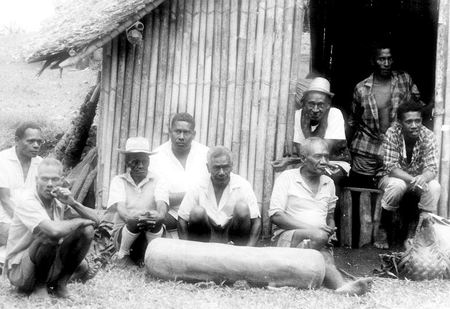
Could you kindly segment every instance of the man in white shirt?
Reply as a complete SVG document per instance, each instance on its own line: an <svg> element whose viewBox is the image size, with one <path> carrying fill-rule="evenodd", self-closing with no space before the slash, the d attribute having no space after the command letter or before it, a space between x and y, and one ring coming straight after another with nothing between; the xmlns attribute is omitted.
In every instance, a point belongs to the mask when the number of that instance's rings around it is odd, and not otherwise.
<svg viewBox="0 0 450 309"><path fill-rule="evenodd" d="M255 246L259 236L261 228L260 213L256 197L249 182L238 175L231 173L233 164L231 151L222 146L217 146L210 149L208 153L208 166L209 175L201 179L200 184L188 191L179 208L178 229L179 238L199 241L210 242L232 243L238 245Z"/></svg>
<svg viewBox="0 0 450 309"><path fill-rule="evenodd" d="M201 144L193 140L196 134L194 117L187 113L178 113L172 119L170 127L170 140L157 148L151 160L149 170L159 176L164 178L169 188L169 210L164 221L167 230L175 230L177 227L178 209L182 201L187 190L191 187L196 185L200 179L209 175L206 167L208 147Z"/></svg>
<svg viewBox="0 0 450 309"><path fill-rule="evenodd" d="M279 247L294 247L315 249L321 251L326 263L326 270L324 282L325 286L334 290L338 293L356 295L364 294L369 288L371 279L367 278L346 282L335 266L330 243L335 234L334 211L337 200L334 183L328 176L324 175L329 162L329 154L327 142L319 137L311 137L306 140L302 148L302 153L305 157L305 161L300 168L283 171L275 181L270 203L269 214L272 223L276 226L273 239Z"/></svg>
<svg viewBox="0 0 450 309"><path fill-rule="evenodd" d="M30 122L24 122L16 129L15 136L15 146L7 149L0 152L0 242L0 246L5 245L8 235L9 228L14 211L14 206L12 200L16 191L23 189L34 189L36 185L37 168L43 159L37 155L43 142L41 129L36 123Z"/></svg>

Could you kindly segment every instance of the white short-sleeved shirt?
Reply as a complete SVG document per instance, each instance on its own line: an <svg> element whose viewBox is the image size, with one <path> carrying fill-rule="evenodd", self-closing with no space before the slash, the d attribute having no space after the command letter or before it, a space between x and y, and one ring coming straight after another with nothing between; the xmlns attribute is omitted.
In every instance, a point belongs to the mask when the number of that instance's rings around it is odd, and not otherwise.
<svg viewBox="0 0 450 309"><path fill-rule="evenodd" d="M129 173L125 173L120 175L115 176L111 182L107 208L109 208L116 203L123 202L128 210L137 210L132 207L137 204L142 205L144 203L136 203L140 200L145 200L150 202L146 204L146 208L140 210L145 211L152 209L156 209L156 201L162 201L169 205L169 195L167 187L164 180L151 173L149 173L137 186ZM114 219L113 233L120 229L125 223L116 211Z"/></svg>
<svg viewBox="0 0 450 309"><path fill-rule="evenodd" d="M41 157L37 156L31 159L30 167L25 179L24 176L22 167L16 153L15 147L12 147L0 152L0 188L6 188L10 189L11 198L14 199L16 192L26 189L34 190L36 186L37 169L42 159ZM0 207L0 222L7 223L11 223L11 218L6 213L2 207Z"/></svg>
<svg viewBox="0 0 450 309"><path fill-rule="evenodd" d="M276 178L271 198L269 210L269 218L278 212L284 212L299 221L318 227L326 223L326 218L329 213L333 213L336 205L337 197L335 194L335 187L332 179L324 175L320 177L319 189L316 195L314 194L301 176L299 169L291 169L283 172ZM283 230L275 226L274 236L279 235Z"/></svg>
<svg viewBox="0 0 450 309"><path fill-rule="evenodd" d="M66 219L70 219L79 216L71 207L61 203L55 199L53 200L50 211L52 218L49 215L43 205L43 204L35 190L21 190L19 195L18 193L15 199L16 206L13 218L10 226L7 244L7 253L6 260L8 264L8 269L10 269L12 265L20 263L21 258L33 241L39 231L36 229L40 223L46 220L60 221Z"/></svg>
<svg viewBox="0 0 450 309"><path fill-rule="evenodd" d="M177 215L184 220L189 221L189 216L191 211L196 205L204 208L209 218L215 222L219 226L225 226L232 217L235 205L239 202L244 202L249 208L251 219L260 217L260 213L256 197L249 182L242 177L238 175L231 173L229 183L225 189L218 205L217 203L212 182L209 176L202 179L199 185L190 189L186 194L181 204Z"/></svg>
<svg viewBox="0 0 450 309"><path fill-rule="evenodd" d="M185 193L191 186L196 186L202 177L210 177L206 166L207 162L207 155L209 148L195 141L192 141L191 148L187 159L185 169L172 152L170 140L155 149L156 154L150 157L150 161L149 170L160 177L164 178L169 190L169 194L180 193ZM173 217L177 218L177 214L179 205L170 205L169 212Z"/></svg>
<svg viewBox="0 0 450 309"><path fill-rule="evenodd" d="M345 131L345 124L343 116L341 111L337 108L331 107L328 114L327 125L324 138L325 139L346 140ZM300 144L306 139L301 128L301 119L302 109L300 109L295 112L294 133L294 137L293 141Z"/></svg>

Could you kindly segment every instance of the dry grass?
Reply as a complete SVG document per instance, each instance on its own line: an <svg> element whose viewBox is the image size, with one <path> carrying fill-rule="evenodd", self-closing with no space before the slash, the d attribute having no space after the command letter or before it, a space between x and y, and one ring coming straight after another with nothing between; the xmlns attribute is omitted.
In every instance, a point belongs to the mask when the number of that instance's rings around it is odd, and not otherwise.
<svg viewBox="0 0 450 309"><path fill-rule="evenodd" d="M377 278L374 282L372 291L363 297L350 297L339 295L328 289L310 290L301 290L290 288L269 289L265 288L237 289L226 286L210 285L203 289L198 285L180 282L163 282L145 276L143 269L122 270L108 267L100 272L95 278L85 284L77 283L69 285L72 295L72 300L51 299L47 301L33 302L27 297L19 294L4 280L0 281L0 308L64 308L68 307L77 308L141 308L409 308L448 308L450 304L450 281L432 281L416 282Z"/></svg>

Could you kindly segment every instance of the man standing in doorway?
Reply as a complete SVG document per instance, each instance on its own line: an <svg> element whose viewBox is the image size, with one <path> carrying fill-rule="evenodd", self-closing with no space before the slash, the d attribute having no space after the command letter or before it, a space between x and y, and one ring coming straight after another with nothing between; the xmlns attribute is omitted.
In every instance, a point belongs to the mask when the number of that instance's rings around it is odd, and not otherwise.
<svg viewBox="0 0 450 309"><path fill-rule="evenodd" d="M187 113L178 113L172 119L169 130L170 136L170 140L157 148L152 158L149 169L160 177L164 178L169 190L169 210L164 221L167 231L175 230L177 228L178 210L186 192L190 187L195 186L202 177L209 175L206 167L207 159L208 147L199 143L194 140L196 134L194 117Z"/></svg>
<svg viewBox="0 0 450 309"><path fill-rule="evenodd" d="M376 187L376 182L375 177L379 173L382 166L382 142L385 132L396 119L397 108L402 104L410 100L420 102L420 94L410 75L406 72L396 71L392 70L393 60L393 54L390 44L378 44L374 49L372 61L374 69L373 73L367 78L356 85L353 96L352 113L349 123L352 128L354 133L350 149L352 156L352 163L350 175L350 183L359 187Z"/></svg>
<svg viewBox="0 0 450 309"><path fill-rule="evenodd" d="M36 123L30 122L24 122L16 129L15 136L15 146L7 149L0 152L0 242L0 246L5 245L7 240L9 227L14 211L14 206L12 200L16 191L20 189L34 189L36 184L37 169L42 159L38 154L43 141L40 127Z"/></svg>

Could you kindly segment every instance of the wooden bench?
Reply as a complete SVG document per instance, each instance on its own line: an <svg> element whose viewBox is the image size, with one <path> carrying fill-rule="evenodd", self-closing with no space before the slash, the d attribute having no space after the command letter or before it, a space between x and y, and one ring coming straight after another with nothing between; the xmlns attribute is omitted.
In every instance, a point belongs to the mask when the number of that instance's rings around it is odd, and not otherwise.
<svg viewBox="0 0 450 309"><path fill-rule="evenodd" d="M339 239L341 245L356 248L361 247L365 245L372 244L375 235L377 234L381 215L381 201L383 190L352 187L344 187L342 191L340 204L341 209L340 216L340 235Z"/></svg>

